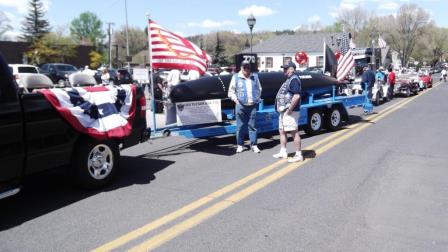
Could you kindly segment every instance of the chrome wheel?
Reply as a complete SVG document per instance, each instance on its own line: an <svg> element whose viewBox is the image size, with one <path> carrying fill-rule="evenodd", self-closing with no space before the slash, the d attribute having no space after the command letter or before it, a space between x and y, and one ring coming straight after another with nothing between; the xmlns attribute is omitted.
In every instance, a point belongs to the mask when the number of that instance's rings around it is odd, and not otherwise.
<svg viewBox="0 0 448 252"><path fill-rule="evenodd" d="M341 115L339 110L337 109L336 109L332 111L330 118L330 122L333 127L337 127L340 123L341 119Z"/></svg>
<svg viewBox="0 0 448 252"><path fill-rule="evenodd" d="M320 114L319 113L315 113L313 114L312 114L310 122L311 129L314 131L316 131L320 130L322 123L322 118Z"/></svg>
<svg viewBox="0 0 448 252"><path fill-rule="evenodd" d="M113 162L113 153L110 147L106 145L102 144L98 144L90 151L87 162L88 162L88 170L90 174L94 179L101 180L107 177L111 172L113 168L114 163Z"/></svg>

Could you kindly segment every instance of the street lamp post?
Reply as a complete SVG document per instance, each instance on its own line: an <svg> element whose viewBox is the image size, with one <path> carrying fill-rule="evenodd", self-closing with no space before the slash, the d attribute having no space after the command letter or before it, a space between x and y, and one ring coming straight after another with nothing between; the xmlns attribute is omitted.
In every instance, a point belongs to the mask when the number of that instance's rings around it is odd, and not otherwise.
<svg viewBox="0 0 448 252"><path fill-rule="evenodd" d="M253 15L252 13L247 19L247 23L250 29L251 39L250 46L250 50L252 54L252 47L253 35L252 30L253 32L253 28L256 23L256 19Z"/></svg>
<svg viewBox="0 0 448 252"><path fill-rule="evenodd" d="M127 0L125 0L125 11L126 27L126 58L128 71L130 72L130 68L129 51L129 42L128 27L128 23L127 6Z"/></svg>
<svg viewBox="0 0 448 252"><path fill-rule="evenodd" d="M378 33L376 30L375 30L370 33L371 43L372 55L371 60L372 66L372 70L376 70L376 60L375 55L376 57L376 52L374 44L374 41Z"/></svg>

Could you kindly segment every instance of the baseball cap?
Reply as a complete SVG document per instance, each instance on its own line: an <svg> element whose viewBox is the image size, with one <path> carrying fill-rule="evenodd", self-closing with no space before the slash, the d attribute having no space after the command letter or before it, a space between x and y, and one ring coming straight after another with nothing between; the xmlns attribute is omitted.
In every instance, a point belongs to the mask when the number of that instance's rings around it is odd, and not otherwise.
<svg viewBox="0 0 448 252"><path fill-rule="evenodd" d="M296 65L292 62L290 62L281 66L283 67L281 68L286 69L290 67L294 67L292 68L296 69Z"/></svg>
<svg viewBox="0 0 448 252"><path fill-rule="evenodd" d="M243 60L241 64L241 66L248 65L250 65L250 62L247 60Z"/></svg>

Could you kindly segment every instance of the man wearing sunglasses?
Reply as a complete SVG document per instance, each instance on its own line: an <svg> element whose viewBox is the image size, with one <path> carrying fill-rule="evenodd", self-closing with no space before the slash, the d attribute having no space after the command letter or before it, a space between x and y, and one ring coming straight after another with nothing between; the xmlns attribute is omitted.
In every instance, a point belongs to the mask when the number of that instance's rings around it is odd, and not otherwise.
<svg viewBox="0 0 448 252"><path fill-rule="evenodd" d="M288 158L288 155L286 147L287 141L287 132L291 133L294 137L294 143L296 151L294 157L290 158L287 162L296 162L303 161L303 158L301 150L301 141L298 129L298 122L300 114L300 100L301 82L295 72L297 66L292 62L290 62L282 66L287 79L280 88L276 96L276 108L279 113L279 127L280 143L281 147L279 153L273 155L274 158Z"/></svg>
<svg viewBox="0 0 448 252"><path fill-rule="evenodd" d="M260 101L261 93L262 89L258 77L257 73L251 73L250 62L244 60L241 64L241 71L233 76L229 86L228 97L235 102L236 126L237 127L236 132L237 147L236 152L240 153L244 150L243 146L246 129L248 130L250 142L251 150L256 153L260 153L260 149L257 146L257 130L255 126L256 110L257 105Z"/></svg>

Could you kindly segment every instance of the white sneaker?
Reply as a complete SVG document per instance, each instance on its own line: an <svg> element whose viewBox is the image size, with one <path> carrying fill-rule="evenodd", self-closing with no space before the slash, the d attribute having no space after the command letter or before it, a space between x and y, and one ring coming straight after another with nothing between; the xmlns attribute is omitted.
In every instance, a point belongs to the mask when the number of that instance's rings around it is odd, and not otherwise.
<svg viewBox="0 0 448 252"><path fill-rule="evenodd" d="M252 145L251 148L254 153L259 153L262 151L256 146L258 145Z"/></svg>
<svg viewBox="0 0 448 252"><path fill-rule="evenodd" d="M295 154L292 158L288 159L289 164L290 163L299 162L304 160L303 156L300 154L301 155Z"/></svg>
<svg viewBox="0 0 448 252"><path fill-rule="evenodd" d="M239 145L238 144L236 151L236 153L240 153L243 152L243 146Z"/></svg>
<svg viewBox="0 0 448 252"><path fill-rule="evenodd" d="M280 158L284 159L288 158L288 156L287 152L280 152L278 153L273 155L273 157L278 159Z"/></svg>

